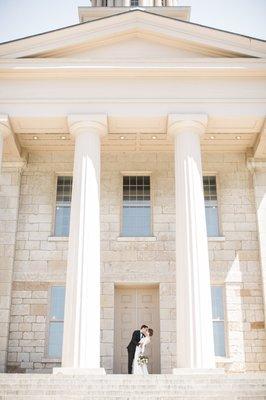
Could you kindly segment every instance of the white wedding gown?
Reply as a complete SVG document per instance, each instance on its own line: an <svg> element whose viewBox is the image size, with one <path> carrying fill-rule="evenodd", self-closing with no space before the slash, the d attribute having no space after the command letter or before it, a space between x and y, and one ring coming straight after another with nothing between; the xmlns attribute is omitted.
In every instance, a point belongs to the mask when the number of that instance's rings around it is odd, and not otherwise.
<svg viewBox="0 0 266 400"><path fill-rule="evenodd" d="M140 355L145 355L145 349L146 345L150 343L150 339L149 337L145 337L141 339L140 342L143 345L141 346L136 346L135 354L133 362L133 366L132 371L133 375L148 375L149 373L147 368L147 364L139 365L138 363L138 359Z"/></svg>

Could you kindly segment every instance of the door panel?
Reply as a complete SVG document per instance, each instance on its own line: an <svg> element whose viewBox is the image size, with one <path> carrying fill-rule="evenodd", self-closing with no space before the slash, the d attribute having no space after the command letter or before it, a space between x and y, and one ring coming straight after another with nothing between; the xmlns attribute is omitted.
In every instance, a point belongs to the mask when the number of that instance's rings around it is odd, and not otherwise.
<svg viewBox="0 0 266 400"><path fill-rule="evenodd" d="M147 354L149 358L149 363L148 368L150 373L160 373L160 344L159 339L160 335L159 330L159 311L158 288L150 287L117 287L115 291L115 332L114 355L114 373L127 373L127 350L126 348L131 339L132 334L134 330L139 329L142 324L145 324L154 329L154 334L152 338L151 343L147 348Z"/></svg>

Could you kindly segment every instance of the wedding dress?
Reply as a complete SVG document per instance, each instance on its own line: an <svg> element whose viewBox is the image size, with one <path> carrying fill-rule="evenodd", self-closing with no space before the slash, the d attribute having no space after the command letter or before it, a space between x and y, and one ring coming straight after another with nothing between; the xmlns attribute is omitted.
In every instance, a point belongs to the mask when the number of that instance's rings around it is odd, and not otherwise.
<svg viewBox="0 0 266 400"><path fill-rule="evenodd" d="M133 375L148 375L149 373L147 368L147 364L139 365L138 360L139 356L141 355L145 355L145 349L146 345L150 343L150 339L149 337L145 337L140 340L140 342L141 346L136 346L135 354L133 362L133 366L132 371Z"/></svg>

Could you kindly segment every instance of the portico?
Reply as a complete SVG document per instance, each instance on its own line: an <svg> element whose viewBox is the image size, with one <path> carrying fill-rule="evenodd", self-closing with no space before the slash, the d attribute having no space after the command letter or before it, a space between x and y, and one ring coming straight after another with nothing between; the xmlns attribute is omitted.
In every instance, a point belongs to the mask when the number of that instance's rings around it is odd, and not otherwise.
<svg viewBox="0 0 266 400"><path fill-rule="evenodd" d="M211 370L221 366L230 371L260 369L265 368L263 291L265 272L257 250L263 255L264 198L265 120L265 97L266 53L265 44L258 40L187 23L186 10L175 10L183 21L169 17L170 9L159 15L137 9L95 20L91 17L107 11L96 9L80 10L86 23L0 46L0 158L3 152L1 190L3 209L0 220L4 231L3 294L2 310L5 317L0 344L2 368L48 369L59 368L57 372L105 374L123 370L114 353L114 343L118 336L125 342L140 315L158 326L153 339L160 351L154 355L154 370L162 373ZM256 341L258 352L251 351L251 339Z"/></svg>
<svg viewBox="0 0 266 400"><path fill-rule="evenodd" d="M100 201L99 191L100 167L100 137L107 133L107 115L95 114L97 115L81 115L69 116L70 133L75 135L75 148L73 182L73 191L71 211L67 274L65 315L62 364L61 372L72 373L74 369L82 369L87 373L104 373L100 366ZM178 206L176 212L176 251L180 256L176 265L177 299L177 338L178 348L177 365L181 368L206 369L215 368L215 363L212 330L210 279L204 205L200 148L200 136L206 131L207 115L177 115L173 114L168 116L168 132L175 137L175 177Z"/></svg>

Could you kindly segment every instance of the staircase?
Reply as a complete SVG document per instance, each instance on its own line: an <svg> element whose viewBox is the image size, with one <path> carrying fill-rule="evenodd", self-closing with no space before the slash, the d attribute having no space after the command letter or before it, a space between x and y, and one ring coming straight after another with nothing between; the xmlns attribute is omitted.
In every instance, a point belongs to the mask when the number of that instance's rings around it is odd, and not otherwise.
<svg viewBox="0 0 266 400"><path fill-rule="evenodd" d="M266 374L218 375L156 375L142 376L122 375L88 376L81 375L77 376L65 375L35 374L0 374L0 400L122 400L266 400Z"/></svg>

